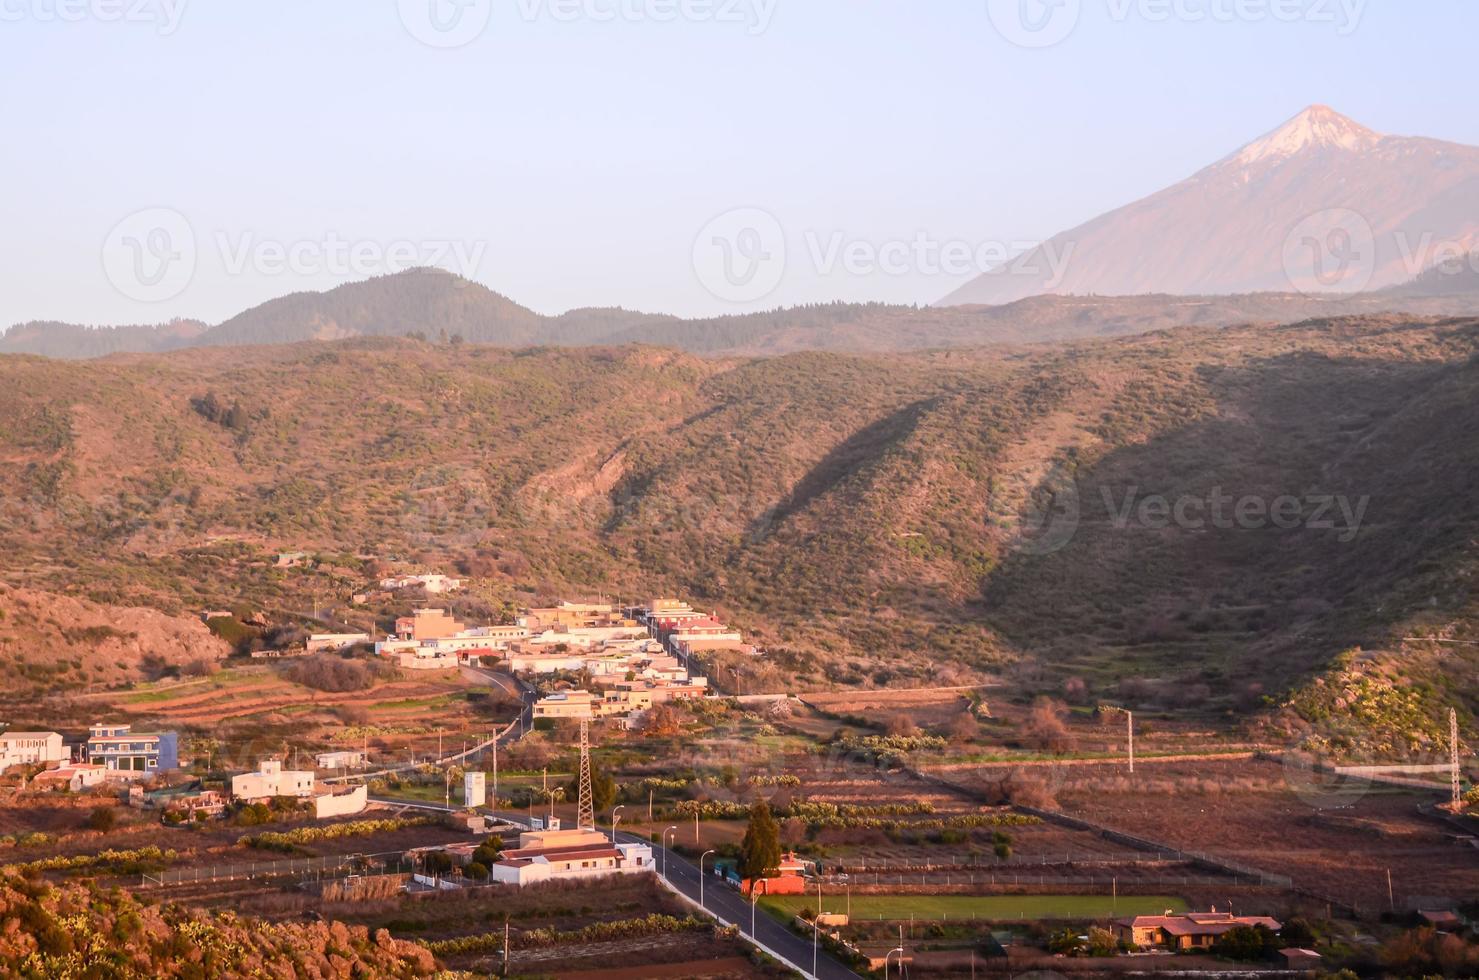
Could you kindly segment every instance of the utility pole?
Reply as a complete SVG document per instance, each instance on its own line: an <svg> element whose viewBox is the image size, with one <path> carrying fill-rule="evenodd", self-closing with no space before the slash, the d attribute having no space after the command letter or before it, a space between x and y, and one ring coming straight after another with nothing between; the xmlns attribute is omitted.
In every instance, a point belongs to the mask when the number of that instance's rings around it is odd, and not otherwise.
<svg viewBox="0 0 1479 980"><path fill-rule="evenodd" d="M1395 910L1395 905L1391 869L1387 868L1386 874L1389 897L1389 909L1394 912Z"/></svg>
<svg viewBox="0 0 1479 980"><path fill-rule="evenodd" d="M506 977L509 975L510 941L510 936L509 921L506 917L505 924L505 939L503 953L503 964L502 975Z"/></svg>
<svg viewBox="0 0 1479 980"><path fill-rule="evenodd" d="M1129 772L1132 776L1135 770L1134 743L1133 711L1126 710L1127 726L1127 736L1128 764Z"/></svg>

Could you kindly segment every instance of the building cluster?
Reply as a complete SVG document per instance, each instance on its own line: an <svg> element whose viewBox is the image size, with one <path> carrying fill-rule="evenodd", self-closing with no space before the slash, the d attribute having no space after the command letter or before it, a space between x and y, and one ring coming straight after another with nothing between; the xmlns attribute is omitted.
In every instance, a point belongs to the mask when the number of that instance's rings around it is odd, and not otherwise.
<svg viewBox="0 0 1479 980"><path fill-rule="evenodd" d="M91 725L87 739L73 748L60 732L10 732L0 733L0 772L15 766L46 767L32 779L32 786L78 792L111 782L137 784L179 769L179 738L176 732L136 733L129 724L98 724ZM132 787L130 799L144 804L177 803L192 815L196 809L219 813L229 801L259 802L282 796L312 800L317 817L338 816L362 811L368 803L366 786L333 788L319 782L314 772L284 770L280 761L267 760L257 772L232 776L229 797L212 791L186 793L177 786L145 792L138 786ZM362 769L366 763L364 752L344 751L320 754L316 760L320 769Z"/></svg>
<svg viewBox="0 0 1479 980"><path fill-rule="evenodd" d="M555 606L525 609L512 625L468 626L443 609L427 608L397 620L395 633L376 643L376 651L407 669L450 669L462 666L500 666L516 674L538 677L566 673L589 677L588 689L557 691L535 704L534 717L561 719L630 718L659 704L708 696L707 680L692 669L694 657L718 651L756 652L737 630L679 600L655 599L643 605L621 607L607 603L560 602Z"/></svg>

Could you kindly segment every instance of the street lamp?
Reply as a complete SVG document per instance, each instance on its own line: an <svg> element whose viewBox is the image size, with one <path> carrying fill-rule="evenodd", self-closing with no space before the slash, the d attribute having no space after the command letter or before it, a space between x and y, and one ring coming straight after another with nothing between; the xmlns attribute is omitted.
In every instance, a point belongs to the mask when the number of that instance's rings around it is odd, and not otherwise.
<svg viewBox="0 0 1479 980"><path fill-rule="evenodd" d="M704 902L704 859L716 851L712 849L702 853L699 862L700 903L702 909L706 910L706 906Z"/></svg>
<svg viewBox="0 0 1479 980"><path fill-rule="evenodd" d="M670 833L674 833L679 829L675 826L670 826L663 831L660 838L660 844L662 852L662 874L665 880L667 879L666 870L667 836Z"/></svg>
<svg viewBox="0 0 1479 980"><path fill-rule="evenodd" d="M616 804L612 810L612 840L613 844L617 844L617 827L620 818L617 812L625 807L621 804Z"/></svg>
<svg viewBox="0 0 1479 980"><path fill-rule="evenodd" d="M889 958L896 953L900 955L900 972L902 976L903 958L904 951L902 946L888 951L885 956L884 971L884 980L887 980L888 974L888 964Z"/></svg>

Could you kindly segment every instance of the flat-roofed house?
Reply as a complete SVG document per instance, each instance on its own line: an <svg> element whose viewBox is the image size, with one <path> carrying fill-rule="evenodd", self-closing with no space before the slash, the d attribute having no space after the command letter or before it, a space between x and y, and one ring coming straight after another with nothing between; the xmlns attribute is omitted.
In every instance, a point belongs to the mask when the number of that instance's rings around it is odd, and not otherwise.
<svg viewBox="0 0 1479 980"><path fill-rule="evenodd" d="M284 770L280 760L263 760L258 771L233 776L231 780L231 792L233 797L249 801L258 801L280 796L306 798L314 795L316 780L314 772Z"/></svg>
<svg viewBox="0 0 1479 980"><path fill-rule="evenodd" d="M46 765L70 761L70 753L63 743L62 735L55 732L6 731L0 738L0 771L16 765Z"/></svg>
<svg viewBox="0 0 1479 980"><path fill-rule="evenodd" d="M88 762L100 765L110 771L136 778L140 778L152 773L177 769L179 765L178 750L178 736L176 732L148 733L133 732L129 724L93 724L85 750Z"/></svg>

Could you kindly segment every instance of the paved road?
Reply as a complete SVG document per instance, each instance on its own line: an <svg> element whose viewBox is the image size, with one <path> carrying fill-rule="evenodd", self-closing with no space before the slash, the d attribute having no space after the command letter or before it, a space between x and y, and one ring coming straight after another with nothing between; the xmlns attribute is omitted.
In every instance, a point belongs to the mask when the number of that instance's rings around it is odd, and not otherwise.
<svg viewBox="0 0 1479 980"><path fill-rule="evenodd" d="M810 975L813 958L812 941L797 935L762 910L756 909L746 897L713 874L711 865L702 889L703 907L711 913L739 927L745 936L756 936L761 944L781 954ZM621 842L646 844L652 847L658 871L663 872L671 885L695 903L700 901L700 872L694 863L667 848L656 846L647 837L620 832L617 837ZM861 980L858 974L822 950L818 948L816 956L817 969L814 975L821 980ZM462 809L431 803L382 797L373 802L443 812ZM525 814L510 812L495 812L496 817L520 825L526 824ZM756 933L751 932L752 912Z"/></svg>
<svg viewBox="0 0 1479 980"><path fill-rule="evenodd" d="M802 939L762 910L754 909L746 897L713 875L711 866L704 878L703 892L704 906L708 911L738 926L746 936L751 936L752 910L756 937L760 943L781 954L810 975L813 961L813 945L810 939ZM666 877L670 884L696 903L700 899L699 871L694 863L670 850L652 845L659 870L666 869ZM817 969L814 975L822 980L859 980L859 975L832 957L823 949L818 949L816 959ZM651 844L648 838L622 833L617 836L624 842Z"/></svg>

